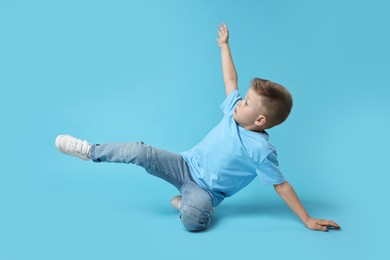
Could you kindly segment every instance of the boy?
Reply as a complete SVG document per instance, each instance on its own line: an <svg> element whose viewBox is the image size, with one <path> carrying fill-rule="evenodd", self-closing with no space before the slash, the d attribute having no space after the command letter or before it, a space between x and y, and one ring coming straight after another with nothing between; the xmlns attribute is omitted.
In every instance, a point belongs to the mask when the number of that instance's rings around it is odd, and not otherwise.
<svg viewBox="0 0 390 260"><path fill-rule="evenodd" d="M264 184L272 184L277 192L309 229L326 231L330 227L340 229L339 225L332 221L311 218L304 208L291 185L286 181L279 169L275 149L268 141L268 135L265 130L282 123L288 116L292 107L292 98L288 90L282 86L271 81L255 78L252 82L244 100L240 97L237 84L238 78L233 62L228 41L229 35L228 27L224 24L219 26L217 42L221 50L223 78L226 88L226 98L221 107L224 113L223 119L201 142L190 150L179 154L164 151L142 143L111 143L102 145L96 144L91 145L87 142L68 135L61 135L57 137L55 143L58 150L64 153L95 162L106 162L131 163L143 167L149 173L165 180L173 185L180 191L181 195L174 197L171 201L172 206L180 212L179 216L186 229L190 231L198 231L205 230L209 225L215 207L219 205L225 198L233 195L247 185L258 175Z"/></svg>

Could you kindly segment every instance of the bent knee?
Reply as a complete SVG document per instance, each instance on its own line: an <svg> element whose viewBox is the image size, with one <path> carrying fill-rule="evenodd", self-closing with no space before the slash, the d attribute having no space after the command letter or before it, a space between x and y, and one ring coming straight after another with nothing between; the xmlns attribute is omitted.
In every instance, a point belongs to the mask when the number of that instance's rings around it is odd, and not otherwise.
<svg viewBox="0 0 390 260"><path fill-rule="evenodd" d="M196 232L206 230L210 224L211 220L211 216L210 212L204 212L192 213L181 210L180 219L182 223L187 230L191 232Z"/></svg>

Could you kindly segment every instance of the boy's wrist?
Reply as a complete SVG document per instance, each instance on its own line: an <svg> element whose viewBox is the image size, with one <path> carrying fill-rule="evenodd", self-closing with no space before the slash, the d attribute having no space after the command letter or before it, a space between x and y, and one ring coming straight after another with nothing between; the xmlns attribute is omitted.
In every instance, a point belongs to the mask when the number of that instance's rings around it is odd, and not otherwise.
<svg viewBox="0 0 390 260"><path fill-rule="evenodd" d="M219 44L220 49L221 48L224 47L228 47L229 46L228 42L223 42Z"/></svg>
<svg viewBox="0 0 390 260"><path fill-rule="evenodd" d="M311 217L309 216L306 217L302 219L305 226L309 226L308 225L310 222Z"/></svg>

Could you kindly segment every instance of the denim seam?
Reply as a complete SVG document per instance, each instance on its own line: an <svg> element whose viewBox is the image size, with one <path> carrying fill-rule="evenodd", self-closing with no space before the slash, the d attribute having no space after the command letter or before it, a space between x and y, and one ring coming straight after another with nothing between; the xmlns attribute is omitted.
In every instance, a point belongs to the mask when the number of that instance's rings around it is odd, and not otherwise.
<svg viewBox="0 0 390 260"><path fill-rule="evenodd" d="M131 154L131 150L133 146L132 144L130 145L125 145L122 147L121 154L121 160L122 160L127 164L132 163L130 162L132 161L127 159L130 157L126 156Z"/></svg>

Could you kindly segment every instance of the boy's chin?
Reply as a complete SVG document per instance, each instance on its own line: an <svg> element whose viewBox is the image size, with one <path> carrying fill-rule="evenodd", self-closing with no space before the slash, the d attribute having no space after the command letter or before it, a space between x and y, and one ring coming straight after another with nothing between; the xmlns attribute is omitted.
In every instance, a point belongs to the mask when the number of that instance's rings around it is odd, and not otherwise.
<svg viewBox="0 0 390 260"><path fill-rule="evenodd" d="M233 114L233 118L236 123L239 124L240 124L238 119L236 118L236 114Z"/></svg>

